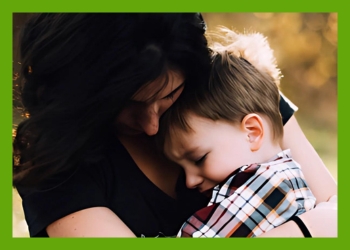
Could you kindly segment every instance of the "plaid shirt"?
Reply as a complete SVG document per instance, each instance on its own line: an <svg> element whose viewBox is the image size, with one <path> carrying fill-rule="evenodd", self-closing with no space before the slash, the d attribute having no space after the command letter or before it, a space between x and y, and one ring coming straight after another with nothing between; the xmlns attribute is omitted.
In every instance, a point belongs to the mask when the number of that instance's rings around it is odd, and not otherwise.
<svg viewBox="0 0 350 250"><path fill-rule="evenodd" d="M276 155L269 163L246 165L241 167L233 172L223 183L216 186L213 190L212 197L207 207L199 210L186 221L176 237L255 237L276 227L287 221L292 217L303 213L308 210L314 208L316 199L307 185L300 167L298 163L291 158L290 150L285 150Z"/></svg>

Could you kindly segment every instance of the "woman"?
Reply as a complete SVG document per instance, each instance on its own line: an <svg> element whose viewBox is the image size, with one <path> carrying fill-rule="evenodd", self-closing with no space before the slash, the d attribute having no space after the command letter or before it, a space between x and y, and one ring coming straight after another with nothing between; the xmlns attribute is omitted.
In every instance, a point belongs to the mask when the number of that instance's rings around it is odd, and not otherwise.
<svg viewBox="0 0 350 250"><path fill-rule="evenodd" d="M21 38L22 75L24 79L22 94L23 103L30 117L19 125L15 141L14 183L23 200L23 207L31 236L70 237L155 237L159 235L171 236L176 234L182 223L187 217L207 202L207 198L194 190L186 189L179 167L157 154L152 135L157 134L159 118L180 96L183 90L188 94L200 84L207 82L210 63L210 54L204 34L205 26L199 14L41 14L31 19L23 31ZM293 109L283 100L280 107L285 123L284 148L291 148L296 160L305 166L305 177L319 202L326 201L336 193L336 185L300 129L293 115ZM303 219L313 235L331 234L330 223L335 220L321 221L314 219L327 214L337 214L317 208L307 213ZM291 222L269 232L271 236L302 236L297 226ZM318 174L317 179L312 176L316 170ZM321 226L328 228L318 231ZM328 183L327 189L321 187ZM323 203L326 207L332 203Z"/></svg>

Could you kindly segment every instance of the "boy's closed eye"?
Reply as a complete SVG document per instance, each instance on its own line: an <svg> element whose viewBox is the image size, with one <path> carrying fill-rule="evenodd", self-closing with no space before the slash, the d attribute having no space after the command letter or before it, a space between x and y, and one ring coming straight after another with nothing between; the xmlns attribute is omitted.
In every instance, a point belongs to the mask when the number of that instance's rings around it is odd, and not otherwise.
<svg viewBox="0 0 350 250"><path fill-rule="evenodd" d="M207 152L206 154L202 156L202 157L197 160L194 161L195 165L199 166L203 163L206 158L206 157L208 154Z"/></svg>

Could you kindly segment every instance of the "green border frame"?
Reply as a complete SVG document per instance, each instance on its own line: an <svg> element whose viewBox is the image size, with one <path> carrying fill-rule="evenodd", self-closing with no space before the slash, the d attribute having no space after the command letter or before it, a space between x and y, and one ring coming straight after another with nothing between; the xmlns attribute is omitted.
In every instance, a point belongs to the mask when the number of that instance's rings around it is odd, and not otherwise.
<svg viewBox="0 0 350 250"><path fill-rule="evenodd" d="M89 249L100 247L104 244L112 244L113 249L123 246L130 248L136 247L158 249L165 247L178 249L182 247L186 248L210 248L228 246L230 239L188 240L184 239L110 239L106 240L102 239L38 239L12 238L12 188L11 180L12 172L11 168L12 140L12 21L12 12L182 12L186 11L203 12L338 12L339 41L338 46L338 77L338 125L340 136L338 142L338 166L342 166L338 170L338 183L342 183L348 171L344 165L347 135L341 130L345 129L345 96L349 88L346 83L346 75L339 72L346 72L346 65L345 61L349 56L349 49L345 46L350 43L346 30L350 15L346 11L345 1L339 0L334 0L327 3L313 0L305 1L296 0L284 6L282 1L271 1L251 0L242 4L237 1L216 1L214 7L212 2L180 0L174 2L158 1L137 1L127 2L102 0L95 2L64 0L53 2L38 0L27 1L17 0L2 7L0 11L0 28L1 40L0 53L2 60L0 60L0 103L0 111L2 118L0 125L0 150L2 172L0 176L1 194L3 201L0 216L0 237L3 245L10 245L12 249L26 248L45 249L54 247L65 248L81 247ZM345 241L346 224L350 221L339 208L339 225L338 238L296 239L279 238L275 239L255 239L248 241L244 239L235 239L231 243L235 247L249 247L269 248L279 246L285 249L293 249L299 247L331 246L342 245L341 241ZM344 185L339 192L339 198L345 192ZM344 207L345 199L339 199L339 204ZM169 244L169 240L174 241Z"/></svg>

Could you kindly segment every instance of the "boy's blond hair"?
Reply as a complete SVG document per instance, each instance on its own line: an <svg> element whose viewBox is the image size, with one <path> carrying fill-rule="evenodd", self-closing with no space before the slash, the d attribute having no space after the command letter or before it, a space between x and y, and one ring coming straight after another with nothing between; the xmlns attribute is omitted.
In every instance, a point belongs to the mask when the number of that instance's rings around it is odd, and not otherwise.
<svg viewBox="0 0 350 250"><path fill-rule="evenodd" d="M277 142L283 137L283 129L282 118L279 109L279 104L280 96L278 87L280 76L280 72L275 63L275 59L269 46L265 38L260 34L237 34L231 30L224 29L227 45L216 43L213 46L212 66L210 74L209 84L198 90L190 96L185 90L183 95L164 115L161 119L160 129L159 133L161 146L164 146L164 140L176 133L176 128L186 132L193 130L188 123L188 115L190 112L199 116L213 120L217 120L221 119L237 123L240 123L247 114L254 113L265 115L270 122L272 130L273 140Z"/></svg>

